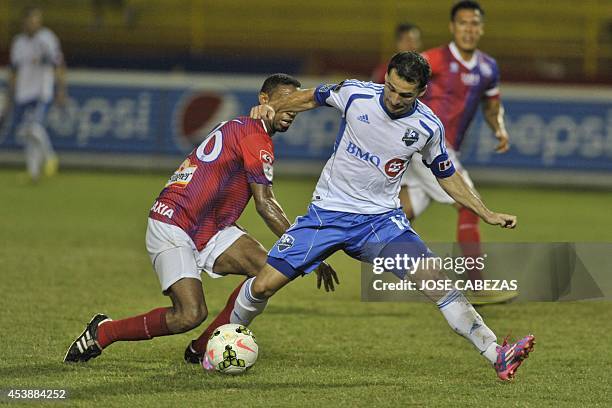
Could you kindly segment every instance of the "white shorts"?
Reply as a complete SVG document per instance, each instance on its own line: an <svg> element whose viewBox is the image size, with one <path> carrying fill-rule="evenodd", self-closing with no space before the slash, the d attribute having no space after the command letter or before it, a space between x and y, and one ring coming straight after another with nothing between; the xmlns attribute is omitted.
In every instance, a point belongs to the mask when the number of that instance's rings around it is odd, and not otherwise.
<svg viewBox="0 0 612 408"><path fill-rule="evenodd" d="M425 210L432 200L445 204L454 204L455 202L441 187L430 169L423 164L421 154L415 153L412 157L409 165L402 178L402 186L407 186L414 215L416 218ZM460 173L468 185L473 188L474 185L467 172L459 160L457 153L451 149L447 149L448 156L452 161L456 171Z"/></svg>
<svg viewBox="0 0 612 408"><path fill-rule="evenodd" d="M217 258L239 238L246 232L235 226L229 226L216 233L202 250L198 251L193 241L186 232L176 226L149 218L146 235L146 248L159 279L163 291L167 290L171 285L183 278L192 278L201 280L200 274L203 269L213 278L218 278L224 276L213 272L213 267Z"/></svg>

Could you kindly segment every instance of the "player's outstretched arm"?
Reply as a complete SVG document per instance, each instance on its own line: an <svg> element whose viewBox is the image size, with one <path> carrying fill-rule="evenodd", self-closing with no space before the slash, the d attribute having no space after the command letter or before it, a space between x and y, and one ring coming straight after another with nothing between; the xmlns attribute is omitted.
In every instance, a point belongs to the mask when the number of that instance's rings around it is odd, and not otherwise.
<svg viewBox="0 0 612 408"><path fill-rule="evenodd" d="M514 228L517 223L517 217L513 215L493 212L487 208L475 192L464 180L460 173L456 172L449 177L437 179L441 187L458 203L471 210L475 213L487 223L493 225L498 225L504 228Z"/></svg>
<svg viewBox="0 0 612 408"><path fill-rule="evenodd" d="M297 113L315 108L319 106L316 101L314 96L315 88L309 89L299 90L281 98L275 100L263 105L259 105L252 108L250 114L251 118L256 119L262 119L273 120L275 113L288 112L293 112Z"/></svg>

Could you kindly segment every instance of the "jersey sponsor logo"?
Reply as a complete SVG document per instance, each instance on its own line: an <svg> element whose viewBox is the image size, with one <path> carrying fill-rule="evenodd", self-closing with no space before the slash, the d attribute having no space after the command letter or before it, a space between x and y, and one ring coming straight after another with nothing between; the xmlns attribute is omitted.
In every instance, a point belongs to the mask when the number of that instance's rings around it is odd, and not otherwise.
<svg viewBox="0 0 612 408"><path fill-rule="evenodd" d="M158 201L157 200L151 209L152 212L159 214L170 219L173 217L174 211L173 209L169 207L165 204Z"/></svg>
<svg viewBox="0 0 612 408"><path fill-rule="evenodd" d="M408 148L410 146L419 140L419 134L416 130L409 127L406 130L405 134L402 139L402 140Z"/></svg>
<svg viewBox="0 0 612 408"><path fill-rule="evenodd" d="M493 75L493 71L491 65L485 62L482 62L479 67L481 72L483 76L488 78L492 76Z"/></svg>
<svg viewBox="0 0 612 408"><path fill-rule="evenodd" d="M345 151L357 158L370 163L378 167L380 166L381 160L378 156L366 151L362 151L360 147L350 141Z"/></svg>
<svg viewBox="0 0 612 408"><path fill-rule="evenodd" d="M461 73L461 79L464 85L469 86L475 86L479 84L480 80L480 75L476 73L467 73L463 72L465 73Z"/></svg>
<svg viewBox="0 0 612 408"><path fill-rule="evenodd" d="M390 160L385 164L385 172L389 177L394 178L403 172L405 168L407 163L405 160L398 158L394 158Z"/></svg>
<svg viewBox="0 0 612 408"><path fill-rule="evenodd" d="M357 120L361 121L367 124L370 124L369 119L367 114L365 114L357 116Z"/></svg>
<svg viewBox="0 0 612 408"><path fill-rule="evenodd" d="M288 234L283 234L277 244L277 247L280 253L294 246L295 238Z"/></svg>
<svg viewBox="0 0 612 408"><path fill-rule="evenodd" d="M183 188L191 181L197 169L197 166L191 164L190 159L186 159L181 165L169 179L164 187L168 187L172 186L176 187Z"/></svg>
<svg viewBox="0 0 612 408"><path fill-rule="evenodd" d="M273 179L273 166L274 158L272 154L267 151L263 149L261 150L260 151L260 159L262 162L263 168L263 172L266 178L271 182Z"/></svg>

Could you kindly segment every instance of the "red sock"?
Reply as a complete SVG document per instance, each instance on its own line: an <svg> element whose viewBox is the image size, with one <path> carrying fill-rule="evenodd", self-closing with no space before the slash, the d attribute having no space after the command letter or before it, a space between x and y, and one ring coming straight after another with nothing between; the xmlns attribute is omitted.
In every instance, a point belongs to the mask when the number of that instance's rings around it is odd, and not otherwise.
<svg viewBox="0 0 612 408"><path fill-rule="evenodd" d="M236 298L237 298L241 288L247 280L245 280L238 285L231 294L228 299L225 307L198 338L192 342L191 347L192 345L193 350L202 355L205 353L207 344L210 337L215 330L222 325L230 323L230 318Z"/></svg>
<svg viewBox="0 0 612 408"><path fill-rule="evenodd" d="M146 340L171 334L167 328L166 319L166 313L169 308L157 308L145 314L120 320L105 322L98 327L98 342L101 348L104 348L116 341L129 341Z"/></svg>
<svg viewBox="0 0 612 408"><path fill-rule="evenodd" d="M469 209L465 208L460 208L458 216L458 222L457 239L464 257L476 258L481 256L480 234L478 225L479 217ZM480 270L473 268L467 269L467 275L470 281L480 280L483 278Z"/></svg>

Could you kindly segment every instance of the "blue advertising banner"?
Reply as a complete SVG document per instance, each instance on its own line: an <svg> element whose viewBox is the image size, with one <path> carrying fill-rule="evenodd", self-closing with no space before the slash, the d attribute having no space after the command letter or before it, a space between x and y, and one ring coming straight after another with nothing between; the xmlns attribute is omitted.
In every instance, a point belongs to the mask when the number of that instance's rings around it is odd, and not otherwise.
<svg viewBox="0 0 612 408"><path fill-rule="evenodd" d="M213 91L192 89L186 87L173 89L130 86L94 86L71 84L69 91L70 95L68 103L62 107L52 105L47 113L46 124L56 150L60 152L78 152L183 155L188 152L203 139L216 124L236 116L248 114L251 107L257 103L258 88L247 90ZM278 155L289 158L312 159L320 161L327 158L331 152L339 120L338 113L330 109L320 109L304 113L286 134L279 134L275 139ZM0 149L18 149L23 144L18 123L9 115L0 131Z"/></svg>
<svg viewBox="0 0 612 408"><path fill-rule="evenodd" d="M46 119L55 148L60 152L125 153L143 155L183 155L199 143L216 123L247 113L256 102L260 78L253 78L239 86L232 87L231 78L225 78L225 86L211 80L194 83L185 81L175 85L153 81L132 82L122 81L88 81L83 79L70 83L68 104L63 107L51 106ZM480 115L475 120L466 139L461 158L463 163L468 166L525 169L556 169L612 171L612 97L584 97L585 90L576 91L582 96L574 99L572 91L564 91L562 98L553 93L549 96L532 88L505 94L506 119L512 147L508 154L495 154L496 139ZM299 115L290 130L274 136L276 155L279 159L296 159L321 163L330 156L340 120L340 112L332 108L319 108ZM22 144L19 132L8 117L0 131L0 150L20 149ZM607 91L606 96L612 96L612 91Z"/></svg>
<svg viewBox="0 0 612 408"><path fill-rule="evenodd" d="M505 98L506 118L507 128L511 138L511 150L504 154L496 154L494 150L497 142L489 128L480 115L475 120L466 141L466 145L461 157L464 164L469 165L500 167L548 169L587 170L612 170L612 101L588 102L590 101L531 100L527 97L513 98Z"/></svg>

